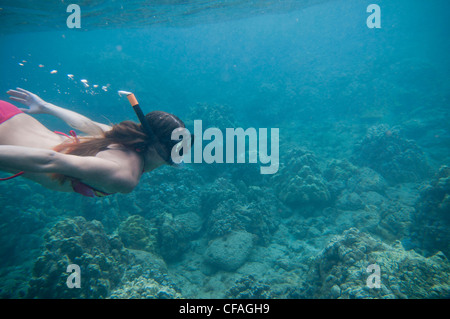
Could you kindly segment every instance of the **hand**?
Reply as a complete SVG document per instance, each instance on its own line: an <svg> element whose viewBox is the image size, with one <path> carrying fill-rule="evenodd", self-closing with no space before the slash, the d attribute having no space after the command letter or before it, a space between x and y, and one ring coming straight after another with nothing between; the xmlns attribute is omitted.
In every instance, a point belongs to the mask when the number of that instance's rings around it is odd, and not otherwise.
<svg viewBox="0 0 450 319"><path fill-rule="evenodd" d="M46 102L36 95L30 92L20 88L15 89L17 90L10 90L6 93L10 95L10 99L23 104L30 108L18 108L23 112L31 114L35 114L46 113Z"/></svg>

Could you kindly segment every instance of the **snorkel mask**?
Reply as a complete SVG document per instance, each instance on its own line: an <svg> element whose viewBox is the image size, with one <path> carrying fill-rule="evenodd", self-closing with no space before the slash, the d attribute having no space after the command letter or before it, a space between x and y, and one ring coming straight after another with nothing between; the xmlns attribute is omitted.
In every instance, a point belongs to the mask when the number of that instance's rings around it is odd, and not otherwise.
<svg viewBox="0 0 450 319"><path fill-rule="evenodd" d="M164 159L169 165L174 166L178 166L182 163L175 163L172 158L170 151L165 150L161 143L160 143L158 138L149 124L144 115L134 94L130 92L124 91L118 91L119 96L126 95L126 96L138 118L141 124L142 128L148 137L149 137L150 141L155 148L160 157ZM176 153L178 155L182 146L182 140L179 140L173 147Z"/></svg>

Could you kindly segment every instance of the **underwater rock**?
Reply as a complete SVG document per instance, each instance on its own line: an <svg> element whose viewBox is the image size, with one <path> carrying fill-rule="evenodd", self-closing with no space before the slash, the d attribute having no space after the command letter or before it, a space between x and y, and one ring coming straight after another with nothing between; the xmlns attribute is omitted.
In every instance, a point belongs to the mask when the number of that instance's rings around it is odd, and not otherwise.
<svg viewBox="0 0 450 319"><path fill-rule="evenodd" d="M392 242L396 240L402 240L405 236L409 236L409 231L416 211L414 207L396 204L392 204L382 208L378 225L373 231L386 241L388 242Z"/></svg>
<svg viewBox="0 0 450 319"><path fill-rule="evenodd" d="M348 192L360 194L364 192L376 192L383 194L387 186L385 179L378 173L372 169L367 167L358 168L346 160L338 160L334 159L329 161L323 175L326 179L328 183L328 186L333 197L338 197L344 190Z"/></svg>
<svg viewBox="0 0 450 319"><path fill-rule="evenodd" d="M355 210L362 209L366 206L365 205L363 201L359 195L355 192L348 192L344 191L337 200L336 205L337 208L345 210Z"/></svg>
<svg viewBox="0 0 450 319"><path fill-rule="evenodd" d="M191 240L195 238L201 230L203 221L202 220L199 215L193 212L190 212L175 216L174 221L175 219L175 222L182 231L183 233L183 238L186 240Z"/></svg>
<svg viewBox="0 0 450 319"><path fill-rule="evenodd" d="M411 226L412 237L419 247L425 250L427 254L432 254L439 250L443 252L446 256L450 256L450 166L443 165L428 185L424 186L420 194L420 198L417 202L416 207L417 212L414 219L414 223Z"/></svg>
<svg viewBox="0 0 450 319"><path fill-rule="evenodd" d="M364 168L358 169L357 173L352 176L347 182L347 187L353 191L359 193L372 191L382 194L384 193L387 186L387 184L385 180L380 174L373 170L367 167L362 167Z"/></svg>
<svg viewBox="0 0 450 319"><path fill-rule="evenodd" d="M215 239L210 242L205 252L205 262L220 270L231 271L235 271L245 263L253 247L254 236L248 232L242 231L237 231Z"/></svg>
<svg viewBox="0 0 450 319"><path fill-rule="evenodd" d="M54 225L45 236L45 250L33 265L33 277L29 283L27 298L105 298L113 288L119 284L125 267L132 262L131 256L124 248L120 238L108 235L104 232L102 224L97 221L87 221L82 217L63 220ZM69 275L66 271L69 264L78 264L81 272L81 289L68 289L66 282Z"/></svg>
<svg viewBox="0 0 450 319"><path fill-rule="evenodd" d="M405 251L399 242L393 246L388 245L377 240L355 228L351 228L330 242L314 260L313 275L310 275L310 280L306 284L314 289L309 291L311 298L338 298L342 299L365 298L413 298L450 298L450 263L442 253L438 253L432 257L426 258L413 251ZM367 272L367 267L372 264L380 266L380 288L368 288L367 279L373 272Z"/></svg>
<svg viewBox="0 0 450 319"><path fill-rule="evenodd" d="M322 206L329 202L331 198L326 182L323 177L317 159L313 153L304 149L295 148L290 150L286 156L286 163L281 168L278 173L273 176L278 196L284 203L291 207L299 208L305 205Z"/></svg>
<svg viewBox="0 0 450 319"><path fill-rule="evenodd" d="M235 231L239 231L243 230L256 235L256 241L260 244L265 245L269 243L279 224L279 217L277 216L278 206L269 200L254 201L241 203L231 199L219 204L217 208L210 215L207 220L207 227L208 236L212 238L225 235Z"/></svg>
<svg viewBox="0 0 450 319"><path fill-rule="evenodd" d="M173 282L168 273L168 268L166 263L161 257L149 252L141 250L135 250L127 249L134 258L134 262L126 267L119 285L117 285L111 293L108 298L133 298L137 299L146 298L156 298L160 299L177 298L181 298L180 290Z"/></svg>
<svg viewBox="0 0 450 319"><path fill-rule="evenodd" d="M391 183L412 182L418 182L430 175L430 168L423 152L416 144L413 140L408 140L402 137L398 128L387 126L389 125L381 124L370 127L366 135L354 148L354 160L356 164L369 167L381 174Z"/></svg>
<svg viewBox="0 0 450 319"><path fill-rule="evenodd" d="M266 187L252 186L248 187L242 182L235 185L228 179L224 178L219 178L202 192L202 210L204 215L206 215L206 230L210 239L227 234L233 231L244 230L257 236L257 242L264 245L270 241L272 235L277 229L281 216L289 211L273 193L272 188Z"/></svg>
<svg viewBox="0 0 450 319"><path fill-rule="evenodd" d="M367 191L369 192L364 192L360 194L360 197L365 204L368 205L380 207L384 205L387 200L385 197L378 193L373 191Z"/></svg>
<svg viewBox="0 0 450 319"><path fill-rule="evenodd" d="M387 184L384 178L377 172L367 167L359 168L355 166L346 160L338 160L334 159L329 161L323 175L327 180L328 187L333 198L336 198L336 203L338 208L352 210L362 209L365 205L370 204L374 201L381 203L384 198L381 194L384 194Z"/></svg>
<svg viewBox="0 0 450 319"><path fill-rule="evenodd" d="M197 236L201 229L203 221L197 214L192 212L173 216L172 214L166 213L162 214L158 219L158 239L160 250L160 254L167 260L174 260L181 257L187 250L191 241Z"/></svg>
<svg viewBox="0 0 450 319"><path fill-rule="evenodd" d="M327 221L325 216L317 216L319 217L298 218L294 218L290 220L287 226L289 230L289 232L293 235L295 239L304 240L309 240L326 235L327 231Z"/></svg>
<svg viewBox="0 0 450 319"><path fill-rule="evenodd" d="M126 248L148 251L148 252L157 253L157 247L156 230L144 217L137 215L130 216L124 221L119 225L118 233L121 238L123 243Z"/></svg>
<svg viewBox="0 0 450 319"><path fill-rule="evenodd" d="M167 265L163 259L159 256L147 251L139 250L127 249L133 256L135 261L126 271L124 275L124 279L131 280L132 278L136 278L144 274L144 270L151 270L152 273L156 275L166 275L168 271ZM154 279L156 278L154 275Z"/></svg>
<svg viewBox="0 0 450 319"><path fill-rule="evenodd" d="M248 275L236 281L234 286L229 289L226 293L226 298L237 299L268 299L272 298L271 289L269 285L261 281L256 279L253 275Z"/></svg>
<svg viewBox="0 0 450 319"><path fill-rule="evenodd" d="M343 190L347 188L347 181L358 172L358 167L355 166L347 160L333 159L328 162L326 167L323 172L323 177L327 180L328 188L332 197L332 198L336 198Z"/></svg>
<svg viewBox="0 0 450 319"><path fill-rule="evenodd" d="M340 160L342 159L331 159L327 164L326 168L323 172L323 176L329 181L338 180L346 181L352 177L358 171L358 167L357 167L347 160L346 159Z"/></svg>

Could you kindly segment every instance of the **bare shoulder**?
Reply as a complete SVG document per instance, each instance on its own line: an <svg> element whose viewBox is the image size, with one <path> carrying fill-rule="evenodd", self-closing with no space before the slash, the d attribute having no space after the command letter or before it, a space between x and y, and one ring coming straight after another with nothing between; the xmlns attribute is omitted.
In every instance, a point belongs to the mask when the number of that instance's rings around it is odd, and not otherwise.
<svg viewBox="0 0 450 319"><path fill-rule="evenodd" d="M116 163L119 170L115 171L115 176L120 179L124 182L128 181L136 186L139 181L142 174L144 163L142 157L135 152L127 148L121 146L111 145L108 149L100 152L95 157Z"/></svg>
<svg viewBox="0 0 450 319"><path fill-rule="evenodd" d="M115 162L123 165L130 166L128 165L138 164L142 161L140 156L135 152L125 147L118 145L110 145L107 149L97 153L96 157L101 158Z"/></svg>

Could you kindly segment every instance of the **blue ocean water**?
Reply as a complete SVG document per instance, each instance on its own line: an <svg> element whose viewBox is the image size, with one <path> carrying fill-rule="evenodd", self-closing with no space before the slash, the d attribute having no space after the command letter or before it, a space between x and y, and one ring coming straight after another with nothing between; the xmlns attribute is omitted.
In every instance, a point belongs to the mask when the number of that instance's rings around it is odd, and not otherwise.
<svg viewBox="0 0 450 319"><path fill-rule="evenodd" d="M274 175L260 175L260 163L191 163L180 169L163 167L143 176L140 185L131 193L93 199L74 194L56 193L22 178L0 183L0 297L6 298L450 298L450 231L450 129L449 123L450 77L450 30L446 18L450 5L445 0L378 0L382 28L369 28L367 7L376 1L348 0L310 1L107 1L81 2L81 29L67 28L67 2L0 1L0 99L8 100L7 90L20 87L37 94L46 101L78 112L96 121L110 124L137 118L118 90L133 91L144 111L161 110L178 115L192 131L196 120L202 120L205 128L279 128L279 169ZM81 289L70 289L66 284L69 264L79 264L82 276ZM378 264L382 275L380 288L369 287L367 266ZM69 131L68 125L47 115L34 116L52 130Z"/></svg>

